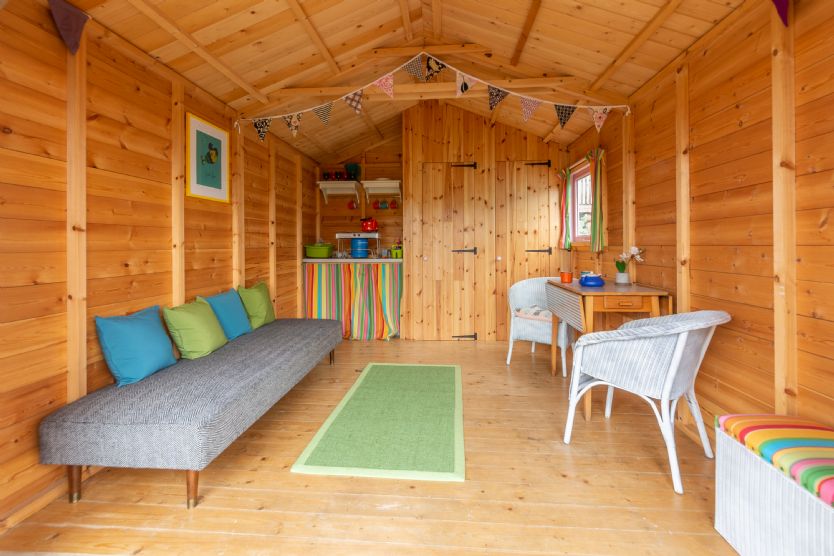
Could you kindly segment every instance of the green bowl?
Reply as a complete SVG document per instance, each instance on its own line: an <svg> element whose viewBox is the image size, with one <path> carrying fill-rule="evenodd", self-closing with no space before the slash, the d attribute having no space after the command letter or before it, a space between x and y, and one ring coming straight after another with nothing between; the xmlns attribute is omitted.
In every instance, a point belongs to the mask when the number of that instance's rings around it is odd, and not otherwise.
<svg viewBox="0 0 834 556"><path fill-rule="evenodd" d="M305 245L305 253L307 258L331 258L333 248L332 244L326 243L322 244L317 244Z"/></svg>

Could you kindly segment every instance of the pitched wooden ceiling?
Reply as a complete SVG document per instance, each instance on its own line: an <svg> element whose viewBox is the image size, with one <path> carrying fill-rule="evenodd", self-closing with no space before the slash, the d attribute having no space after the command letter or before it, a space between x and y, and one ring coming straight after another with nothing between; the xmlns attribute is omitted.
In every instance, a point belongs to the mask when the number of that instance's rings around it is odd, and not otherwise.
<svg viewBox="0 0 834 556"><path fill-rule="evenodd" d="M74 0L74 4L115 32L240 111L245 116L271 115L306 108L338 97L381 76L423 49L475 76L492 81L500 80L507 88L559 103L619 104L744 0ZM368 147L400 138L400 113L423 98L437 98L567 145L593 124L587 111L579 110L563 130L550 106L542 105L528 122L522 120L518 98L509 96L491 115L483 86L475 88L462 98L455 98L452 71L440 75L438 83L420 84L403 72L398 72L393 100L371 86L367 91L363 116L358 116L340 101L335 105L327 128L311 113L305 114L299 135L294 139L280 120L270 130L320 162L335 162L355 156Z"/></svg>

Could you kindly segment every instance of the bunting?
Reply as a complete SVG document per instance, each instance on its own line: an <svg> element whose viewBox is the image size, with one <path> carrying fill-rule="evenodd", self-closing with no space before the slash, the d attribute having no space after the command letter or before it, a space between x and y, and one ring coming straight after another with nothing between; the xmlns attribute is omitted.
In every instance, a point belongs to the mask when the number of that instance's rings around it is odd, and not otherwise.
<svg viewBox="0 0 834 556"><path fill-rule="evenodd" d="M527 97L521 97L520 101L521 105L522 115L524 122L528 121L541 103L541 101Z"/></svg>
<svg viewBox="0 0 834 556"><path fill-rule="evenodd" d="M609 112L609 107L593 107L591 109L593 117L594 124L598 132L600 132L608 116Z"/></svg>
<svg viewBox="0 0 834 556"><path fill-rule="evenodd" d="M446 68L446 65L437 59L431 56L427 56L425 80L428 80L433 77L439 74Z"/></svg>
<svg viewBox="0 0 834 556"><path fill-rule="evenodd" d="M362 110L363 90L361 89L345 96L344 100L348 106L354 110L356 114L361 114Z"/></svg>
<svg viewBox="0 0 834 556"><path fill-rule="evenodd" d="M555 104L555 110L562 130L568 122L575 111L577 107L570 105Z"/></svg>
<svg viewBox="0 0 834 556"><path fill-rule="evenodd" d="M89 18L85 12L63 0L49 0L49 6L52 17L63 41L70 52L74 55L78 51L83 30ZM0 8L1 10L5 2L0 2Z"/></svg>
<svg viewBox="0 0 834 556"><path fill-rule="evenodd" d="M392 73L389 73L373 82L373 85L377 87L384 92L390 97L388 98L393 98L394 94L394 77Z"/></svg>
<svg viewBox="0 0 834 556"><path fill-rule="evenodd" d="M461 72L456 72L456 96L460 96L467 92L475 83L477 81L475 79Z"/></svg>
<svg viewBox="0 0 834 556"><path fill-rule="evenodd" d="M789 12L789 6L790 0L772 0L775 7L780 18L786 28L789 24L788 16Z"/></svg>
<svg viewBox="0 0 834 556"><path fill-rule="evenodd" d="M253 120L253 125L257 132L259 139L263 141L270 127L272 119L268 118L262 118Z"/></svg>
<svg viewBox="0 0 834 556"><path fill-rule="evenodd" d="M325 126L328 126L330 114L332 110L333 106L333 101L328 103L314 108L312 110L316 116L320 119Z"/></svg>
<svg viewBox="0 0 834 556"><path fill-rule="evenodd" d="M301 113L295 113L297 114L283 116L283 120L284 120L293 137L296 137L300 126L300 121L303 114Z"/></svg>
<svg viewBox="0 0 834 556"><path fill-rule="evenodd" d="M495 87L491 85L488 85L488 95L489 107L491 111L495 109L499 103L503 101L509 94L509 92L505 90Z"/></svg>
<svg viewBox="0 0 834 556"><path fill-rule="evenodd" d="M403 68L409 74L421 81L425 81L422 66L422 54L418 54L404 65Z"/></svg>

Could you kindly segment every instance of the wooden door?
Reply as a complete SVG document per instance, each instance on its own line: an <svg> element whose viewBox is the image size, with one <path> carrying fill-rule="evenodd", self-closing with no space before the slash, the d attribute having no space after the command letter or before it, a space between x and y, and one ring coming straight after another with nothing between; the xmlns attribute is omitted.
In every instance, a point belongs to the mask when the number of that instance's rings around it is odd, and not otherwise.
<svg viewBox="0 0 834 556"><path fill-rule="evenodd" d="M475 339L474 306L474 273L476 258L480 255L474 242L474 167L468 164L444 163L424 163L422 167L422 184L420 241L422 268L415 268L412 282L421 289L415 298L423 317L416 322L415 339L431 340Z"/></svg>

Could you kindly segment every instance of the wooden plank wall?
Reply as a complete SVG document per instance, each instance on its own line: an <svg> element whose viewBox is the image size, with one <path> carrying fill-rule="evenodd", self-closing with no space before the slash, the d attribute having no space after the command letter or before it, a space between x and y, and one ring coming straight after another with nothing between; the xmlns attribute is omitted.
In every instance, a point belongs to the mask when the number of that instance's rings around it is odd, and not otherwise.
<svg viewBox="0 0 834 556"><path fill-rule="evenodd" d="M61 477L61 470L38 465L37 428L41 418L65 403L67 398L66 233L66 79L67 57L63 44L52 31L49 15L44 8L28 2L13 2L0 12L0 48L3 52L0 94L4 101L0 107L0 275L0 445L0 532L20 519L12 515L21 510L31 512L32 493L50 491Z"/></svg>
<svg viewBox="0 0 834 556"><path fill-rule="evenodd" d="M185 171L173 169L185 149L182 139L183 121L173 121L174 90L181 91L183 108L234 133L235 112L92 21L79 59L68 55L56 32L45 2L13 0L0 13L0 47L3 51L0 93L6 102L0 107L0 364L0 531L8 528L66 490L63 468L38 465L37 426L42 418L67 402L70 391L82 395L113 383L97 342L93 317L126 314L155 304L172 305L174 284L185 284L185 299L216 293L232 286L232 205L187 197L184 201L184 219L175 218L172 209L172 183ZM275 138L276 253L274 297L279 316L296 316L298 288L297 175L301 176L305 201L303 230L308 236L315 227L314 178L316 163ZM244 225L245 283L269 279L269 152L247 128L244 148ZM68 60L80 71L87 97L81 97L79 116L85 135L78 154L86 184L68 189ZM81 277L86 288L86 332L74 349L81 355L80 377L68 374L67 264ZM184 229L184 269L174 277L172 243L177 219ZM67 230L68 195L80 192L73 205L86 207L86 225ZM86 235L86 263L67 259L67 235Z"/></svg>
<svg viewBox="0 0 834 556"><path fill-rule="evenodd" d="M426 236L426 226L439 216L433 208L438 201L431 201L434 192L424 187L423 163L452 162L477 162L477 169L472 171L471 194L474 198L472 241L478 248L471 281L474 292L474 321L479 340L506 340L508 313L506 293L510 284L530 276L520 274L519 257L526 258L521 240L514 241L513 228L515 215L528 200L510 196L508 176L498 176L498 163L553 159L554 165L549 174L549 194L541 210L549 216L555 210L558 193L555 161L560 160L559 144L546 144L537 136L500 124L491 124L482 116L436 101L428 101L411 108L403 113L404 237L404 292L402 316L403 337L409 339L435 338L437 333L423 316L452 301L438 298L440 289L433 284L443 277L442 258L434 256L433 238ZM547 269L539 269L544 276L558 273L558 254L550 257ZM552 236L547 243L556 246L556 240Z"/></svg>

